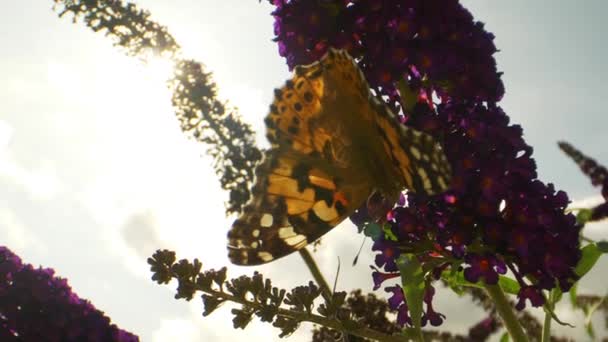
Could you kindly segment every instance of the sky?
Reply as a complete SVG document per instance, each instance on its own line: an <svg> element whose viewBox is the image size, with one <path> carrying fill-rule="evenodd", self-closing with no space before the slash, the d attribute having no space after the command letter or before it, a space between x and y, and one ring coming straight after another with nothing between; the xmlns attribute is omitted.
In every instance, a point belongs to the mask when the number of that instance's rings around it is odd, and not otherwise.
<svg viewBox="0 0 608 342"><path fill-rule="evenodd" d="M206 269L229 265L225 250L226 232L234 218L224 216L225 193L221 190L203 146L188 140L179 129L164 82L169 72L167 65L158 60L146 66L115 48L108 38L66 18L59 19L52 9L52 0L0 1L0 71L2 75L0 97L0 241L29 263L54 268L59 276L68 278L74 291L111 317L115 324L140 336L143 341L205 341L248 339L264 341L278 340L278 329L255 321L244 331L232 329L229 304L203 319L201 301L188 302L173 300L174 287L152 283L145 259L160 247L178 251L178 258L199 258ZM608 91L608 47L605 43L607 2L600 0L575 1L508 1L467 0L462 3L496 35L497 60L507 92L501 104L513 122L523 125L526 141L533 147L540 179L568 192L575 206L599 202L599 192L557 148L557 140L566 140L606 165L608 160L606 145L607 118L601 100ZM245 119L263 136L262 120L272 99L272 90L282 84L290 75L272 39L271 6L254 0L142 0L135 3L151 11L153 19L168 27L183 49L184 56L203 62L214 75L221 97L239 108ZM344 223L326 236L315 255L326 278L334 279L339 260L342 261L337 290L372 289L369 267L373 259L368 240L357 267L349 266L362 240L350 223ZM287 288L309 282L310 276L297 254L257 268L229 266L229 276L252 274L255 269L270 277L276 285ZM448 317L442 328L461 333L483 316L483 312L440 288L434 307ZM604 258L591 275L582 281L578 291L606 294L605 270L608 263ZM568 305L560 305L557 316L578 326L577 330L557 327L557 331L583 340L581 315L572 313ZM595 239L608 238L607 223L589 224L584 234ZM289 340L308 341L310 326L305 324Z"/></svg>

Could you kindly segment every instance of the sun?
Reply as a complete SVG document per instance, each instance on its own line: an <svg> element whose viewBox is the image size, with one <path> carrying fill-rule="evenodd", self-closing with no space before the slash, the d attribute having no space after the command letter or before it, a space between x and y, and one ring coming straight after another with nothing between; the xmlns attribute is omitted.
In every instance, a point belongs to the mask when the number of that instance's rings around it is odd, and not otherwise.
<svg viewBox="0 0 608 342"><path fill-rule="evenodd" d="M160 82L169 80L173 76L176 64L174 60L168 58L156 56L151 56L144 61L145 69L149 74L150 78Z"/></svg>

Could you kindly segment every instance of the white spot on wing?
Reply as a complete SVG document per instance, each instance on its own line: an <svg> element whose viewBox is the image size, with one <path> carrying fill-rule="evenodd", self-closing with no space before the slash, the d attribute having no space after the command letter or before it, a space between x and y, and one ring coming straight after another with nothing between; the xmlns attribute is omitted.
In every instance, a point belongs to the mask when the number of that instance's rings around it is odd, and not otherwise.
<svg viewBox="0 0 608 342"><path fill-rule="evenodd" d="M264 227L268 227L272 226L273 222L273 216L270 214L266 213L261 217L260 222L260 226Z"/></svg>
<svg viewBox="0 0 608 342"><path fill-rule="evenodd" d="M264 251L261 251L257 253L257 256L264 262L268 262L272 260L273 260L273 258L272 254L269 253Z"/></svg>
<svg viewBox="0 0 608 342"><path fill-rule="evenodd" d="M291 237L296 236L296 234L292 226L287 226L289 227L284 227L279 229L278 234L279 238L284 239L290 238Z"/></svg>
<svg viewBox="0 0 608 342"><path fill-rule="evenodd" d="M285 243L292 247L297 248L301 247L307 244L307 240L305 236L303 235L294 235L294 236L284 239Z"/></svg>

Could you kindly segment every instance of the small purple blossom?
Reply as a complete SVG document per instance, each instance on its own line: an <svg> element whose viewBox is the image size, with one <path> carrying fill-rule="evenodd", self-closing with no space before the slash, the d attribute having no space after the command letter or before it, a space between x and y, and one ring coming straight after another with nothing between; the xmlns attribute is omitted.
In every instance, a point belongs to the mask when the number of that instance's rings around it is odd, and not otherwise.
<svg viewBox="0 0 608 342"><path fill-rule="evenodd" d="M423 300L426 305L426 310L422 316L421 321L421 325L425 326L428 321L432 326L440 326L445 318L445 315L434 311L432 304L433 297L435 293L435 288L430 285L426 287L425 292L424 298Z"/></svg>
<svg viewBox="0 0 608 342"><path fill-rule="evenodd" d="M538 289L532 286L525 286L520 289L518 296L518 301L516 304L516 309L521 310L525 308L525 301L528 300L530 301L533 307L538 307L543 305L545 301L543 296L538 290Z"/></svg>
<svg viewBox="0 0 608 342"><path fill-rule="evenodd" d="M396 272L398 269L396 261L399 255L399 251L396 245L390 241L383 239L379 239L374 242L372 249L374 251L378 251L381 253L376 255L375 259L375 263L377 267L382 267L388 272Z"/></svg>
<svg viewBox="0 0 608 342"><path fill-rule="evenodd" d="M12 340L17 339L27 341L75 341L79 340L96 341L118 341L131 342L140 341L137 336L120 329L115 325L111 323L109 318L87 301L78 297L71 289L65 279L54 276L54 270L41 268L35 269L31 264L22 264L21 259L5 247L0 246L0 328L0 340Z"/></svg>
<svg viewBox="0 0 608 342"><path fill-rule="evenodd" d="M381 272L374 268L371 268L375 270L372 273L372 277L374 285L372 289L377 290L381 285L384 281L395 278L400 277L400 273L399 272L389 273L385 273Z"/></svg>
<svg viewBox="0 0 608 342"><path fill-rule="evenodd" d="M489 254L483 256L472 253L469 253L465 258L465 262L470 266L464 270L464 276L469 282L476 283L482 278L486 284L493 285L498 283L498 274L506 274L507 269L504 263L497 258Z"/></svg>
<svg viewBox="0 0 608 342"><path fill-rule="evenodd" d="M411 318L409 314L407 303L402 289L399 285L389 287L385 287L385 291L391 293L391 295L388 300L389 307L393 310L395 310L398 312L397 317L397 322L401 327L407 324L411 326L413 324Z"/></svg>

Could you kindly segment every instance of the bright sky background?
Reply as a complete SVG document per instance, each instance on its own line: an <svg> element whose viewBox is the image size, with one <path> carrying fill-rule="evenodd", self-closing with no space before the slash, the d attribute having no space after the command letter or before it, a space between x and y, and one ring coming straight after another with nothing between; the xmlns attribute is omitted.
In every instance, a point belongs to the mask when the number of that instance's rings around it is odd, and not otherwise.
<svg viewBox="0 0 608 342"><path fill-rule="evenodd" d="M177 249L179 257L200 258L206 268L226 266L225 235L232 219L224 216L222 192L202 147L188 141L179 131L163 81L167 71L160 62L146 68L114 47L107 38L65 18L60 20L51 9L52 0L0 1L0 72L2 76L0 98L0 245L6 245L27 262L54 268L58 275L68 278L74 290L110 316L115 324L140 336L143 341L161 341L278 340L278 330L255 321L244 332L232 329L229 304L203 320L200 298L189 303L173 300L173 288L152 283L145 259L157 248ZM466 0L463 4L496 35L498 65L508 92L501 104L514 121L524 127L526 140L534 149L541 179L567 191L575 201L599 201L599 192L556 147L556 140L564 139L608 165L607 133L608 119L601 101L608 92L608 48L606 44L608 1L508 1ZM204 62L214 74L222 96L239 107L246 120L259 130L273 91L290 75L272 39L271 6L254 0L141 0L136 3L150 10L155 20L168 27L188 57ZM369 240L357 267L349 267L362 239L350 224L344 224L325 237L316 256L326 277L333 279L339 258L343 261L337 289L371 291ZM443 329L462 332L483 316L480 309L467 307L467 301L440 289L435 308L448 316ZM311 277L297 255L257 268L285 288L306 283ZM606 258L578 288L606 295ZM564 320L581 326L581 317L564 304L557 313ZM608 238L606 223L590 226L585 234L594 238ZM304 326L292 337L292 341L309 341L309 326ZM251 274L255 269L230 266L230 275ZM557 329L583 340L582 329Z"/></svg>

